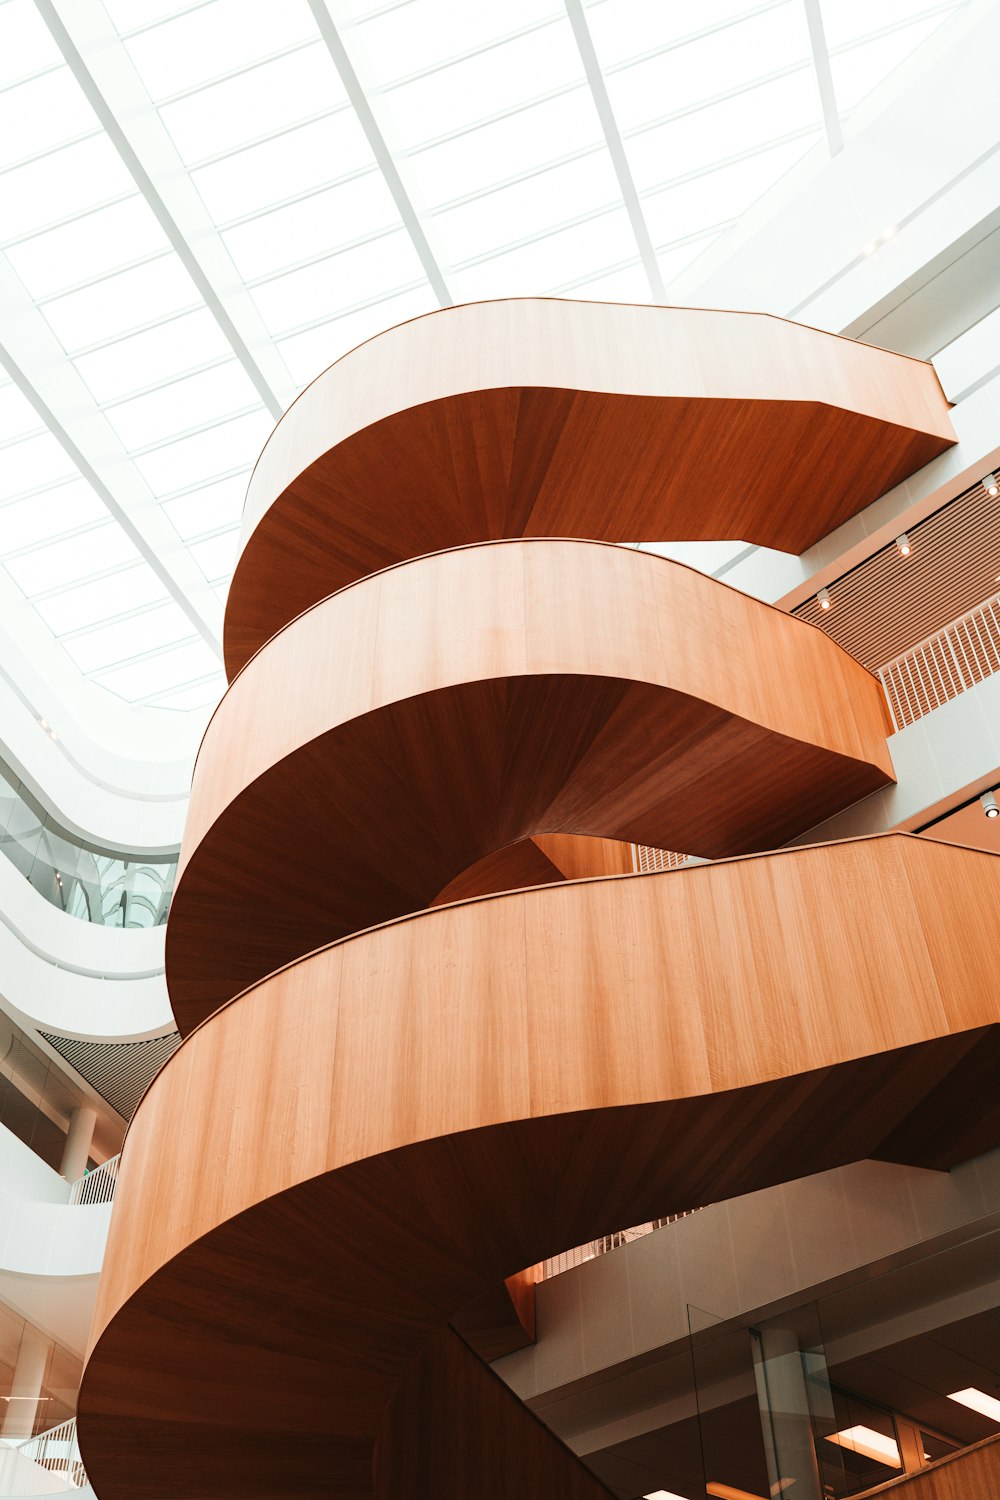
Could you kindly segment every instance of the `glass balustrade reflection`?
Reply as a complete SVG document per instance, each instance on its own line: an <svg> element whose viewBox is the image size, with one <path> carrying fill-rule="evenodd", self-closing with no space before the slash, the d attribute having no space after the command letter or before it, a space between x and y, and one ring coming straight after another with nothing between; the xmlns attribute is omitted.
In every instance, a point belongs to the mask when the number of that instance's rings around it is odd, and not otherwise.
<svg viewBox="0 0 1000 1500"><path fill-rule="evenodd" d="M889 1271L871 1270L826 1295L766 1317L725 1318L688 1305L691 1390L684 1391L683 1370L668 1392L678 1419L656 1434L663 1465L643 1493L675 1500L698 1500L705 1495L734 1500L849 1500L940 1463L962 1462L971 1447L1000 1437L1000 1276L1000 1230L991 1216L967 1226L952 1243L912 1246ZM950 1480L956 1494L966 1492L960 1477Z"/></svg>
<svg viewBox="0 0 1000 1500"><path fill-rule="evenodd" d="M106 926L125 928L147 928L165 923L176 872L176 859L160 860L105 851L74 838L61 829L27 789L7 768L0 765L0 854L7 858L48 902L76 918Z"/></svg>

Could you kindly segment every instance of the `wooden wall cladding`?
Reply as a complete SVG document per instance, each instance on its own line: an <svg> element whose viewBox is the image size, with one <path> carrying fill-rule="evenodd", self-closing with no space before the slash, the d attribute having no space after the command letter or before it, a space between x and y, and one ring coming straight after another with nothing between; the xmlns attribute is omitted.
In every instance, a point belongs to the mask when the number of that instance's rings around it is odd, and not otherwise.
<svg viewBox="0 0 1000 1500"><path fill-rule="evenodd" d="M188 1038L153 1085L130 1127L79 1411L84 1459L101 1500L201 1500L210 1496L377 1495L381 1499L597 1495L568 1452L546 1446L534 1418L501 1386L483 1396L444 1324L517 1268L614 1228L873 1155L942 1168L1000 1144L1000 1012L994 946L1000 915L1000 862L995 856L897 834L662 873L573 882L446 906L352 937L287 967L218 1011Z"/></svg>
<svg viewBox="0 0 1000 1500"><path fill-rule="evenodd" d="M991 1438L963 1452L939 1461L920 1473L897 1478L857 1496L856 1500L937 1500L988 1500L1000 1491L1000 1438Z"/></svg>
<svg viewBox="0 0 1000 1500"><path fill-rule="evenodd" d="M763 314L524 298L454 307L401 325L361 345L320 376L293 404L264 449L249 486L242 552L226 610L226 660L231 675L294 615L346 583L407 558L490 539L525 536L581 536L616 542L734 538L799 553L955 442L947 404L931 365Z"/></svg>
<svg viewBox="0 0 1000 1500"><path fill-rule="evenodd" d="M892 780L884 701L879 684L820 631L676 562L623 547L584 541L534 540L488 544L418 559L357 583L309 610L271 640L234 682L208 728L198 761L167 938L167 971L172 1003L182 1033L249 983L324 942L430 904L473 864L534 835L589 835L714 857L775 846Z"/></svg>

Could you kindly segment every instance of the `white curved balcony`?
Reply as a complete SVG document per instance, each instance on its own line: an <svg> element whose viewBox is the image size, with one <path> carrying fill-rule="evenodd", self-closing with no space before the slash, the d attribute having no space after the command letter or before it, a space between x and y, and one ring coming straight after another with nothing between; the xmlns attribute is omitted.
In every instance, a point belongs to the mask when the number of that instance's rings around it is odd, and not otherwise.
<svg viewBox="0 0 1000 1500"><path fill-rule="evenodd" d="M110 1041L140 1040L174 1030L163 974L164 928L116 929L74 919L47 902L8 860L0 858L0 999L6 1012L22 1024L38 1030L89 1040Z"/></svg>

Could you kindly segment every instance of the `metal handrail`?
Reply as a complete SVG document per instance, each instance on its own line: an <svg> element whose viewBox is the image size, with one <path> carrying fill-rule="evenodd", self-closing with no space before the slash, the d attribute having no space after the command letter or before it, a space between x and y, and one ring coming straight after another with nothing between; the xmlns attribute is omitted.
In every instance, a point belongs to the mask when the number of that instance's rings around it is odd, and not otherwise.
<svg viewBox="0 0 1000 1500"><path fill-rule="evenodd" d="M991 676L1000 671L1000 594L996 594L877 670L882 684L896 731L906 727Z"/></svg>
<svg viewBox="0 0 1000 1500"><path fill-rule="evenodd" d="M109 1203L113 1201L120 1160L120 1154L105 1161L102 1165L87 1173L70 1186L69 1205L88 1205Z"/></svg>
<svg viewBox="0 0 1000 1500"><path fill-rule="evenodd" d="M76 1418L73 1417L19 1445L16 1451L56 1477L65 1480L67 1488L73 1489L85 1487L88 1482L78 1443Z"/></svg>

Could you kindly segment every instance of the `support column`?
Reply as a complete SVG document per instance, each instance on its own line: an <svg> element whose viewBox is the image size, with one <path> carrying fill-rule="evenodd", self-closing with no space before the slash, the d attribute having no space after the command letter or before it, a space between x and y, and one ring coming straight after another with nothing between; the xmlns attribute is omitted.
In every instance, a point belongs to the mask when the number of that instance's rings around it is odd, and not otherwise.
<svg viewBox="0 0 1000 1500"><path fill-rule="evenodd" d="M752 1330L754 1353L754 1371L761 1414L771 1496L795 1495L795 1500L822 1500L813 1434L809 1397L802 1355L796 1334L790 1329L771 1327Z"/></svg>
<svg viewBox="0 0 1000 1500"><path fill-rule="evenodd" d="M11 1400L6 1403L6 1412L0 1430L1 1437L26 1438L32 1436L43 1383L53 1342L30 1324L25 1324L19 1348L10 1391Z"/></svg>
<svg viewBox="0 0 1000 1500"><path fill-rule="evenodd" d="M60 1167L60 1174L71 1183L77 1181L85 1172L95 1129L97 1117L96 1109L89 1105L83 1104L73 1111L70 1121Z"/></svg>

